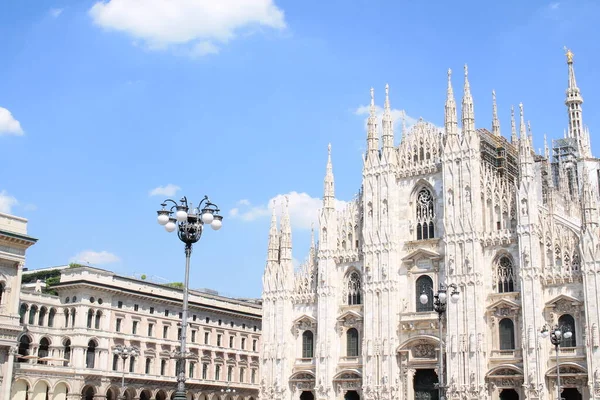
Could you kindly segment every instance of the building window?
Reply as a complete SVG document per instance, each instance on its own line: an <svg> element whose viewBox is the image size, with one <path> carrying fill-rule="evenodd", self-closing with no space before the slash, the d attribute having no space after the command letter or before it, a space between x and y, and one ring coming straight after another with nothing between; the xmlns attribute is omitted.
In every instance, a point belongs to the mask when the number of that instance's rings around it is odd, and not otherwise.
<svg viewBox="0 0 600 400"><path fill-rule="evenodd" d="M216 365L215 368L215 380L220 380L220 365Z"/></svg>
<svg viewBox="0 0 600 400"><path fill-rule="evenodd" d="M139 311L139 305L138 304L134 304L134 311L137 311L135 312Z"/></svg>
<svg viewBox="0 0 600 400"><path fill-rule="evenodd" d="M121 332L122 319L121 318L117 318L116 320L116 324L115 328L116 332Z"/></svg>
<svg viewBox="0 0 600 400"><path fill-rule="evenodd" d="M191 333L191 342L195 343L196 341L196 332L197 332L196 330L192 330Z"/></svg>
<svg viewBox="0 0 600 400"><path fill-rule="evenodd" d="M163 339L167 339L168 335L168 326L163 326Z"/></svg>
<svg viewBox="0 0 600 400"><path fill-rule="evenodd" d="M256 383L256 370L254 369L252 369L251 374L251 383L254 384Z"/></svg>
<svg viewBox="0 0 600 400"><path fill-rule="evenodd" d="M149 323L148 326L148 332L147 336L150 337L154 336L153 335L153 331L154 325L153 323Z"/></svg>
<svg viewBox="0 0 600 400"><path fill-rule="evenodd" d="M154 314L154 307L150 307L149 312L150 314Z"/></svg>
<svg viewBox="0 0 600 400"><path fill-rule="evenodd" d="M515 291L515 282L514 267L512 262L510 258L506 256L502 256L497 260L495 268L495 288L498 293L506 293Z"/></svg>
<svg viewBox="0 0 600 400"><path fill-rule="evenodd" d="M120 309L122 309L123 305L123 302L122 301L118 301L117 307Z"/></svg>
<svg viewBox="0 0 600 400"><path fill-rule="evenodd" d="M228 367L227 377L227 381L230 382L232 381L233 375L233 367L231 366Z"/></svg>
<svg viewBox="0 0 600 400"><path fill-rule="evenodd" d="M177 335L177 340L181 340L182 332L182 328L178 328Z"/></svg>
<svg viewBox="0 0 600 400"><path fill-rule="evenodd" d="M245 350L246 344L246 338L241 338L241 349L244 350Z"/></svg>
<svg viewBox="0 0 600 400"><path fill-rule="evenodd" d="M347 291L348 289L347 295L347 299L348 305L356 305L361 304L361 279L359 273L355 271L350 274L348 282Z"/></svg>
<svg viewBox="0 0 600 400"><path fill-rule="evenodd" d="M209 340L210 336L209 332L205 332L204 335L204 344L209 344Z"/></svg>
<svg viewBox="0 0 600 400"><path fill-rule="evenodd" d="M210 321L210 318L208 317L206 317L205 321L207 325Z"/></svg>
<svg viewBox="0 0 600 400"><path fill-rule="evenodd" d="M430 312L434 310L433 305L433 282L431 278L426 275L421 275L417 280L415 285L416 305L416 312ZM420 298L421 294L427 294L428 301L424 304L421 303Z"/></svg>
<svg viewBox="0 0 600 400"><path fill-rule="evenodd" d="M188 374L189 378L193 378L194 377L195 367L195 363L191 362L190 361L188 368Z"/></svg>
<svg viewBox="0 0 600 400"><path fill-rule="evenodd" d="M302 358L313 358L314 336L312 331L308 330L303 332L302 339Z"/></svg>
<svg viewBox="0 0 600 400"><path fill-rule="evenodd" d="M37 359L38 364L47 364L47 361L43 359L49 356L49 347L50 343L48 339L44 337L40 341L38 351L38 361Z"/></svg>
<svg viewBox="0 0 600 400"><path fill-rule="evenodd" d="M182 319L183 317L183 313L181 312L179 312L179 319Z"/></svg>
<svg viewBox="0 0 600 400"><path fill-rule="evenodd" d="M102 313L101 311L96 311L95 320L95 329L100 329L100 325L101 321Z"/></svg>
<svg viewBox="0 0 600 400"><path fill-rule="evenodd" d="M350 357L358 357L359 353L359 344L358 331L354 328L352 328L347 331L346 335L347 345L347 356Z"/></svg>
<svg viewBox="0 0 600 400"><path fill-rule="evenodd" d="M163 359L162 361L161 359L161 375L164 376L166 375L166 371L167 361Z"/></svg>
<svg viewBox="0 0 600 400"><path fill-rule="evenodd" d="M164 313L165 317L168 317L169 315L169 310L165 309Z"/></svg>
<svg viewBox="0 0 600 400"><path fill-rule="evenodd" d="M135 357L130 357L129 371L130 373L134 373L135 371L135 361L136 361Z"/></svg>
<svg viewBox="0 0 600 400"><path fill-rule="evenodd" d="M89 309L91 310L88 310L87 321L87 328L90 329L92 328L93 316L93 310Z"/></svg>
<svg viewBox="0 0 600 400"><path fill-rule="evenodd" d="M229 338L229 347L232 348L234 347L234 338L235 337L231 336Z"/></svg>
<svg viewBox="0 0 600 400"><path fill-rule="evenodd" d="M38 319L38 324L39 326L43 326L47 311L47 309L46 307L42 307L40 310L39 316Z"/></svg>
<svg viewBox="0 0 600 400"><path fill-rule="evenodd" d="M151 358L146 358L145 365L145 374L150 374L151 366Z"/></svg>
<svg viewBox="0 0 600 400"><path fill-rule="evenodd" d="M217 346L221 346L221 339L222 335L220 334L218 334L217 337Z"/></svg>
<svg viewBox="0 0 600 400"><path fill-rule="evenodd" d="M503 318L499 323L499 330L500 350L515 350L515 345L514 324L512 320L508 318Z"/></svg>
<svg viewBox="0 0 600 400"><path fill-rule="evenodd" d="M564 348L576 347L576 336L575 323L574 319L571 315L567 314L563 314L558 321L558 325L562 328L563 332L570 331L572 334L570 338L565 338L564 334L559 345Z"/></svg>
<svg viewBox="0 0 600 400"><path fill-rule="evenodd" d="M139 322L137 321L133 321L132 324L132 334L135 335L137 334L137 330Z"/></svg>
<svg viewBox="0 0 600 400"><path fill-rule="evenodd" d="M257 341L255 338L252 343L252 351L255 352L257 351Z"/></svg>
<svg viewBox="0 0 600 400"><path fill-rule="evenodd" d="M208 371L208 364L203 364L202 371L202 379L206 380L207 379Z"/></svg>
<svg viewBox="0 0 600 400"><path fill-rule="evenodd" d="M30 347L31 343L31 339L27 335L23 335L20 339L19 341L18 354L21 356L28 356L29 354Z"/></svg>
<svg viewBox="0 0 600 400"><path fill-rule="evenodd" d="M218 325L221 326L222 324L222 320L218 320Z"/></svg>
<svg viewBox="0 0 600 400"><path fill-rule="evenodd" d="M48 327L53 327L54 325L54 321L56 313L56 309L52 308L51 308L49 313L48 320Z"/></svg>
<svg viewBox="0 0 600 400"><path fill-rule="evenodd" d="M257 330L257 328L256 324L253 328L254 332L258 331Z"/></svg>
<svg viewBox="0 0 600 400"><path fill-rule="evenodd" d="M71 343L70 339L66 339L63 345L63 358L65 361L63 362L63 366L68 366L70 362L71 354Z"/></svg>
<svg viewBox="0 0 600 400"><path fill-rule="evenodd" d="M193 321L195 321L197 320L197 315L193 315L193 319L192 317Z"/></svg>
<svg viewBox="0 0 600 400"><path fill-rule="evenodd" d="M118 368L119 356L116 354L113 355L113 360L112 367L113 371L118 371Z"/></svg>
<svg viewBox="0 0 600 400"><path fill-rule="evenodd" d="M428 189L424 188L418 192L416 199L416 240L424 240L436 237L435 236L434 221L435 217L434 208L434 199L431 193Z"/></svg>
<svg viewBox="0 0 600 400"><path fill-rule="evenodd" d="M244 368L240 368L239 373L239 382L243 383L244 381L244 376L245 370Z"/></svg>
<svg viewBox="0 0 600 400"><path fill-rule="evenodd" d="M230 325L233 329L234 325L234 322L232 321L231 320Z"/></svg>
<svg viewBox="0 0 600 400"><path fill-rule="evenodd" d="M86 355L86 367L89 368L95 368L95 363L96 349L97 345L95 341L91 340L90 340L88 344Z"/></svg>
<svg viewBox="0 0 600 400"><path fill-rule="evenodd" d="M38 309L37 306L33 305L34 306L31 306L29 314L29 325L34 325Z"/></svg>

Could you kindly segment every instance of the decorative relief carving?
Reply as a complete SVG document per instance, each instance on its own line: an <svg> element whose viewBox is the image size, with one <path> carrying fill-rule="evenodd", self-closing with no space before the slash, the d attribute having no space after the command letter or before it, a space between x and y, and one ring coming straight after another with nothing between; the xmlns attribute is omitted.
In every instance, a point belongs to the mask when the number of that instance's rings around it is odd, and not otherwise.
<svg viewBox="0 0 600 400"><path fill-rule="evenodd" d="M436 358L436 350L435 346L425 341L421 341L412 347L412 354L414 358Z"/></svg>

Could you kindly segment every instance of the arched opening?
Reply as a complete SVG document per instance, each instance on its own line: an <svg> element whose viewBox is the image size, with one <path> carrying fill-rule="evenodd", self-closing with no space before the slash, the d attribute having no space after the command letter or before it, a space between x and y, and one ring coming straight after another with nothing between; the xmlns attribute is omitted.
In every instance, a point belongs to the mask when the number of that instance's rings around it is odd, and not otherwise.
<svg viewBox="0 0 600 400"><path fill-rule="evenodd" d="M514 324L512 320L508 318L503 318L499 323L499 332L500 346L500 350L515 350L515 343Z"/></svg>
<svg viewBox="0 0 600 400"><path fill-rule="evenodd" d="M68 390L66 383L60 382L54 387L52 400L67 400Z"/></svg>
<svg viewBox="0 0 600 400"><path fill-rule="evenodd" d="M310 391L303 391L300 396L300 400L314 400L314 394Z"/></svg>
<svg viewBox="0 0 600 400"><path fill-rule="evenodd" d="M82 388L82 400L94 400L94 396L95 392L93 387L89 386Z"/></svg>
<svg viewBox="0 0 600 400"><path fill-rule="evenodd" d="M18 354L23 357L28 356L29 354L30 347L31 343L31 339L26 335L23 335L20 339L19 341ZM23 361L22 359L19 361Z"/></svg>
<svg viewBox="0 0 600 400"><path fill-rule="evenodd" d="M54 321L56 313L56 309L52 308L51 308L49 312L48 319L48 327L54 327Z"/></svg>
<svg viewBox="0 0 600 400"><path fill-rule="evenodd" d="M95 329L100 329L100 325L102 313L101 311L97 311L95 317L95 323L94 325Z"/></svg>
<svg viewBox="0 0 600 400"><path fill-rule="evenodd" d="M95 360L97 343L93 340L89 340L86 355L86 368L95 368Z"/></svg>
<svg viewBox="0 0 600 400"><path fill-rule="evenodd" d="M149 400L151 399L151 395L150 391L146 390L144 390L140 395L140 400Z"/></svg>
<svg viewBox="0 0 600 400"><path fill-rule="evenodd" d="M29 325L33 325L35 324L38 308L38 307L34 305L30 307L28 323Z"/></svg>
<svg viewBox="0 0 600 400"><path fill-rule="evenodd" d="M438 383L438 379L437 375L433 369L418 369L415 374L413 382L414 392L414 398L420 400L438 400L438 391L435 385Z"/></svg>
<svg viewBox="0 0 600 400"><path fill-rule="evenodd" d="M582 400L582 395L577 388L565 388L561 394L561 398L565 400Z"/></svg>
<svg viewBox="0 0 600 400"><path fill-rule="evenodd" d="M0 282L0 305L3 304L3 301L5 289L5 284L4 282Z"/></svg>
<svg viewBox="0 0 600 400"><path fill-rule="evenodd" d="M352 390L348 391L347 391L344 396L344 400L360 400L360 396L359 395L356 391Z"/></svg>
<svg viewBox="0 0 600 400"><path fill-rule="evenodd" d="M27 400L29 388L29 386L26 381L22 380L17 380L19 381L14 382L12 386L12 394L11 399L14 400Z"/></svg>
<svg viewBox="0 0 600 400"><path fill-rule="evenodd" d="M21 304L19 311L20 318L20 322L22 325L25 321L25 317L28 309L28 306L25 304Z"/></svg>
<svg viewBox="0 0 600 400"><path fill-rule="evenodd" d="M119 396L119 391L118 389L114 387L110 387L107 391L106 396L106 400L118 400Z"/></svg>
<svg viewBox="0 0 600 400"><path fill-rule="evenodd" d="M308 330L303 333L302 338L302 357L305 358L312 358L314 357L313 353L314 345L314 336L312 331Z"/></svg>
<svg viewBox="0 0 600 400"><path fill-rule="evenodd" d="M430 312L434 310L433 305L433 281L430 276L425 275L421 275L417 280L415 285L416 305L416 312ZM420 298L421 294L426 294L428 299L428 300L425 304L421 303Z"/></svg>
<svg viewBox="0 0 600 400"><path fill-rule="evenodd" d="M49 356L49 346L50 344L48 339L44 337L40 341L38 351L38 358L37 363L40 364L47 364L47 361L43 360L43 358L45 358Z"/></svg>
<svg viewBox="0 0 600 400"><path fill-rule="evenodd" d="M87 319L87 327L88 329L92 328L92 325L94 313L92 309L88 310Z"/></svg>
<svg viewBox="0 0 600 400"><path fill-rule="evenodd" d="M66 339L64 342L63 347L63 359L66 361L63 361L63 366L68 366L70 362L71 356L71 343L70 339Z"/></svg>
<svg viewBox="0 0 600 400"><path fill-rule="evenodd" d="M46 307L42 307L40 310L38 318L38 324L39 326L43 326L44 325L44 321L47 313L47 309Z"/></svg>
<svg viewBox="0 0 600 400"><path fill-rule="evenodd" d="M517 391L513 389L504 389L500 392L499 399L502 400L519 400L519 395Z"/></svg>
<svg viewBox="0 0 600 400"><path fill-rule="evenodd" d="M35 385L32 392L31 400L49 400L49 388L48 384L44 381L38 381Z"/></svg>
<svg viewBox="0 0 600 400"><path fill-rule="evenodd" d="M357 329L351 328L346 332L347 350L347 357L359 357L359 335Z"/></svg>
<svg viewBox="0 0 600 400"><path fill-rule="evenodd" d="M350 274L348 282L348 292L347 297L348 305L356 305L361 304L361 279L359 273L355 271Z"/></svg>
<svg viewBox="0 0 600 400"><path fill-rule="evenodd" d="M166 400L166 393L162 390L161 390L156 394L155 399L158 400Z"/></svg>
<svg viewBox="0 0 600 400"><path fill-rule="evenodd" d="M565 348L570 347L576 347L576 339L575 322L573 317L569 314L563 314L558 321L558 325L562 328L564 332L569 331L573 334L568 338L562 336L560 346Z"/></svg>

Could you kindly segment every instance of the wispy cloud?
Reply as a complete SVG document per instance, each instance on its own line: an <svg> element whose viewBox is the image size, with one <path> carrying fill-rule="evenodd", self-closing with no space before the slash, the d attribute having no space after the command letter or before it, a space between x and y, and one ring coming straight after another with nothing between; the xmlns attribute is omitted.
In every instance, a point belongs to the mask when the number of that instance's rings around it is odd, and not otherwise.
<svg viewBox="0 0 600 400"><path fill-rule="evenodd" d="M172 184L168 184L165 186L160 186L153 189L149 191L149 196L166 196L168 197L173 196L181 189L179 186Z"/></svg>
<svg viewBox="0 0 600 400"><path fill-rule="evenodd" d="M6 108L0 107L0 136L5 135L23 136L24 132L19 121L15 119L10 111Z"/></svg>
<svg viewBox="0 0 600 400"><path fill-rule="evenodd" d="M11 212L13 207L19 204L19 203L16 198L10 195L5 191L3 190L4 191L0 191L0 212L8 214L12 213Z"/></svg>
<svg viewBox="0 0 600 400"><path fill-rule="evenodd" d="M95 24L109 30L124 32L135 39L140 40L151 50L159 50L172 49L179 53L183 51L193 58L218 53L222 45L236 38L241 31L245 32L255 27L266 27L278 30L286 29L284 13L272 0L228 0L225 8L219 1L177 0L146 0L141 8L139 0L103 0L95 3L88 12Z"/></svg>
<svg viewBox="0 0 600 400"><path fill-rule="evenodd" d="M100 265L114 263L120 261L120 258L114 254L106 251L101 251L99 252L91 250L86 250L77 254L71 258L71 261L85 264L94 265Z"/></svg>
<svg viewBox="0 0 600 400"><path fill-rule="evenodd" d="M51 8L49 12L52 17L57 18L63 13L64 9L62 8Z"/></svg>

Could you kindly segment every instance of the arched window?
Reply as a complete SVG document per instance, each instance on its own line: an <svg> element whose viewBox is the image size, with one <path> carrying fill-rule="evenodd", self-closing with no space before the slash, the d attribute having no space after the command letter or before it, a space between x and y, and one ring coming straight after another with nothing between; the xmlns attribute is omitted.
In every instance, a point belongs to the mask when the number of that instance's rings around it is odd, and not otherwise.
<svg viewBox="0 0 600 400"><path fill-rule="evenodd" d="M28 321L29 325L34 325L35 322L38 309L37 306L33 305L34 306L31 306L29 313L29 319Z"/></svg>
<svg viewBox="0 0 600 400"><path fill-rule="evenodd" d="M495 288L498 293L507 293L515 291L515 278L514 267L512 262L510 258L506 256L502 256L497 260L495 268Z"/></svg>
<svg viewBox="0 0 600 400"><path fill-rule="evenodd" d="M95 363L96 349L97 345L95 341L94 340L90 340L88 344L86 356L86 367L89 368L95 368Z"/></svg>
<svg viewBox="0 0 600 400"><path fill-rule="evenodd" d="M71 326L73 327L75 326L75 322L76 312L75 308L72 308L70 312L71 318Z"/></svg>
<svg viewBox="0 0 600 400"><path fill-rule="evenodd" d="M64 342L63 346L63 358L65 361L63 362L63 366L68 366L70 362L71 356L71 343L70 339L66 339Z"/></svg>
<svg viewBox="0 0 600 400"><path fill-rule="evenodd" d="M44 322L47 312L47 308L42 306L39 312L38 323L39 326L43 326Z"/></svg>
<svg viewBox="0 0 600 400"><path fill-rule="evenodd" d="M5 284L4 282L0 282L0 305L3 304L3 300L5 291Z"/></svg>
<svg viewBox="0 0 600 400"><path fill-rule="evenodd" d="M19 311L20 318L20 322L22 325L25 321L25 317L28 309L28 306L25 304L21 304Z"/></svg>
<svg viewBox="0 0 600 400"><path fill-rule="evenodd" d="M52 308L51 308L49 312L48 319L48 327L53 327L54 325L54 320L56 313L56 309Z"/></svg>
<svg viewBox="0 0 600 400"><path fill-rule="evenodd" d="M43 360L42 359L49 356L49 346L50 344L48 339L44 337L40 341L38 351L38 361L37 359L38 364L47 364L47 361Z"/></svg>
<svg viewBox="0 0 600 400"><path fill-rule="evenodd" d="M88 312L87 319L87 328L92 328L93 316L94 313L92 309L91 308Z"/></svg>
<svg viewBox="0 0 600 400"><path fill-rule="evenodd" d="M431 278L426 275L421 275L417 280L415 285L416 305L416 312L430 312L434 310L433 305L433 282ZM419 297L423 294L427 294L428 300L426 304L422 304Z"/></svg>
<svg viewBox="0 0 600 400"><path fill-rule="evenodd" d="M100 329L100 324L102 313L101 311L97 311L95 317L95 326L94 324L95 329Z"/></svg>
<svg viewBox="0 0 600 400"><path fill-rule="evenodd" d="M302 339L302 358L313 358L314 356L314 336L312 331L308 330L303 332Z"/></svg>
<svg viewBox="0 0 600 400"><path fill-rule="evenodd" d="M500 350L515 350L515 345L514 324L512 320L508 318L503 318L499 323L499 338Z"/></svg>
<svg viewBox="0 0 600 400"><path fill-rule="evenodd" d="M151 358L146 358L145 365L145 372L146 374L150 374L151 366ZM206 377L202 378L205 379L206 379Z"/></svg>
<svg viewBox="0 0 600 400"><path fill-rule="evenodd" d="M558 321L558 325L562 328L563 332L568 331L572 333L571 337L569 338L562 337L560 345L562 347L576 347L576 334L575 323L574 319L571 315L567 314L563 314Z"/></svg>
<svg viewBox="0 0 600 400"><path fill-rule="evenodd" d="M347 331L346 335L347 347L347 357L358 357L359 353L359 338L358 331L354 328L352 328Z"/></svg>
<svg viewBox="0 0 600 400"><path fill-rule="evenodd" d="M130 358L129 372L131 373L135 372L135 366L136 358L132 356Z"/></svg>
<svg viewBox="0 0 600 400"><path fill-rule="evenodd" d="M65 309L64 312L65 318L65 322L64 327L67 328L69 324L69 309Z"/></svg>
<svg viewBox="0 0 600 400"><path fill-rule="evenodd" d="M435 231L434 224L435 220L434 203L434 199L431 192L427 188L423 188L418 193L416 199L416 240L424 240L436 237L435 236Z"/></svg>
<svg viewBox="0 0 600 400"><path fill-rule="evenodd" d="M357 271L351 272L348 282L348 290L347 297L348 305L354 305L361 304L361 279Z"/></svg>
<svg viewBox="0 0 600 400"><path fill-rule="evenodd" d="M18 354L23 357L29 355L31 340L27 335L24 335L20 338L19 343L18 350ZM19 361L23 361L22 359Z"/></svg>

